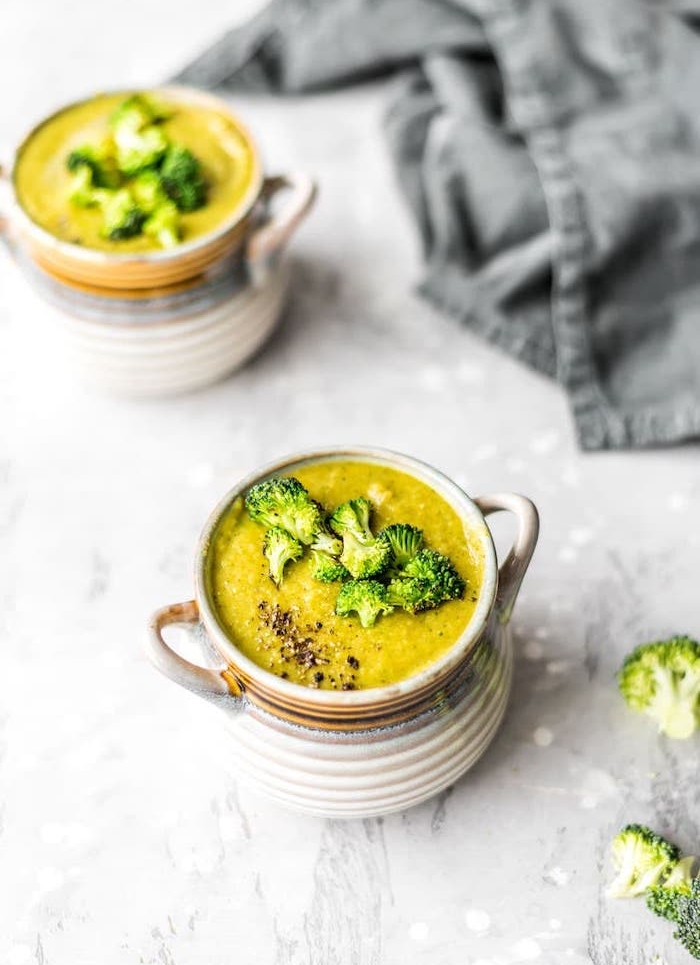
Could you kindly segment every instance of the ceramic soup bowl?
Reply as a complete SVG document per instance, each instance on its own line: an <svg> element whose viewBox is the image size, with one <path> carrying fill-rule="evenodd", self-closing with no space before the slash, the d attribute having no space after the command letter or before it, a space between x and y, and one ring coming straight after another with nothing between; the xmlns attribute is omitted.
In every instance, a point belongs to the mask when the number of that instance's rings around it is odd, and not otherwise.
<svg viewBox="0 0 700 965"><path fill-rule="evenodd" d="M92 98L65 107L43 120L30 131L17 148L4 183L5 202L0 217L0 225L25 255L44 271L67 284L94 291L116 290L121 293L168 288L198 277L223 258L238 250L255 272L282 248L313 203L316 189L313 180L302 173L266 177L255 141L226 102L208 93L185 87L167 86L149 90L149 94L166 104L183 105L212 112L226 121L226 137L236 137L246 155L249 172L241 196L229 212L208 231L170 249L121 253L83 246L57 237L31 217L21 202L18 189L18 175L26 152L49 125L75 110L89 107ZM54 153L43 147L46 164L58 164ZM285 197L273 215L269 203L277 195ZM126 97L132 92L124 91L114 96Z"/></svg>
<svg viewBox="0 0 700 965"><path fill-rule="evenodd" d="M404 809L429 798L456 781L481 755L495 735L504 714L510 692L513 654L509 624L515 600L536 544L539 526L537 512L530 499L507 492L470 499L454 482L430 466L409 457L381 450L355 448L326 450L286 458L249 476L228 493L210 516L199 541L195 565L195 600L162 607L152 616L147 639L148 655L157 668L177 683L218 704L230 724L232 759L242 780L283 805L302 812L335 817L364 817ZM348 691L315 689L292 682L263 669L243 654L223 629L208 590L207 563L213 537L228 508L254 484L272 476L291 475L307 466L338 460L395 468L426 484L453 508L483 558L483 578L471 617L456 641L424 670L390 685ZM196 666L174 651L162 636L164 627L177 624L198 624L218 667ZM516 515L517 532L513 546L499 568L486 517L503 509Z"/></svg>

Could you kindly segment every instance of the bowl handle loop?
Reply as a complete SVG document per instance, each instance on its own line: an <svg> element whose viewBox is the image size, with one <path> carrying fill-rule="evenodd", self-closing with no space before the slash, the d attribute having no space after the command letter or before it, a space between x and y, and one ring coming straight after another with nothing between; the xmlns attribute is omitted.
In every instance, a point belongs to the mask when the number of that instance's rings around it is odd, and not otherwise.
<svg viewBox="0 0 700 965"><path fill-rule="evenodd" d="M9 177L6 169L0 163L0 241L10 244L11 240L11 208L12 190Z"/></svg>
<svg viewBox="0 0 700 965"><path fill-rule="evenodd" d="M505 623L509 621L521 584L537 543L539 531L539 517L535 505L524 496L513 493L497 493L476 498L474 501L485 517L495 512L506 510L512 512L517 518L518 528L513 546L499 569L495 607L500 622Z"/></svg>
<svg viewBox="0 0 700 965"><path fill-rule="evenodd" d="M317 192L317 186L313 179L307 175L298 173L265 178L261 192L261 199L269 203L278 193L289 190L289 196L276 213L271 213L266 216L262 223L254 227L246 243L246 258L254 279L263 274L269 263L283 248L291 236L313 205Z"/></svg>
<svg viewBox="0 0 700 965"><path fill-rule="evenodd" d="M226 696L235 698L242 704L242 690L230 671L206 668L195 665L177 654L163 639L162 630L165 626L176 624L194 624L199 622L199 612L197 602L193 601L168 605L156 611L151 618L148 628L146 643L147 655L155 667L176 683L204 697Z"/></svg>

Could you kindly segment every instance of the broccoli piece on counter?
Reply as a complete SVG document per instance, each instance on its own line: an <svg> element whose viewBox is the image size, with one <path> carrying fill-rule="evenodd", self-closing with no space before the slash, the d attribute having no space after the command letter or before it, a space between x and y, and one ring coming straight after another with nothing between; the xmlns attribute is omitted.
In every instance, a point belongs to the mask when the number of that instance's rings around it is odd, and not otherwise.
<svg viewBox="0 0 700 965"><path fill-rule="evenodd" d="M263 552L269 563L270 577L278 587L282 584L285 565L289 562L299 560L303 554L303 546L284 529L275 525L266 532L263 545Z"/></svg>
<svg viewBox="0 0 700 965"><path fill-rule="evenodd" d="M370 530L369 521L372 504L365 497L358 497L340 505L331 516L329 522L330 527L342 540L343 545L340 561L355 579L363 579L380 575L385 571L391 562L392 552L388 538L381 534L375 538Z"/></svg>
<svg viewBox="0 0 700 965"><path fill-rule="evenodd" d="M673 867L668 876L663 882L648 889L646 893L646 903L650 910L659 916L677 922L682 898L690 897L693 883L692 870L695 860L694 856L689 856L682 859Z"/></svg>
<svg viewBox="0 0 700 965"><path fill-rule="evenodd" d="M700 878L695 878L692 883L690 895L680 897L676 911L677 917L675 917L678 927L674 933L674 937L679 941L694 958L700 959Z"/></svg>
<svg viewBox="0 0 700 965"><path fill-rule="evenodd" d="M639 896L648 889L656 886L672 869L678 862L680 855L678 848L645 826L630 823L614 837L612 844L612 857L617 873L607 892L610 897L621 898Z"/></svg>
<svg viewBox="0 0 700 965"><path fill-rule="evenodd" d="M119 187L121 182L121 177L106 145L98 148L87 145L70 152L66 159L66 167L72 174L85 176L88 171L90 183L93 187L113 190Z"/></svg>
<svg viewBox="0 0 700 965"><path fill-rule="evenodd" d="M322 551L312 549L311 553L312 569L312 575L318 581L327 583L341 581L351 577L346 568L334 557Z"/></svg>
<svg viewBox="0 0 700 965"><path fill-rule="evenodd" d="M160 172L161 182L165 192L177 206L180 211L188 212L193 211L203 206L206 202L207 187L201 169L201 165L195 156L187 149L173 144L166 152Z"/></svg>
<svg viewBox="0 0 700 965"><path fill-rule="evenodd" d="M388 602L386 587L381 583L375 580L362 580L354 579L343 584L336 600L336 614L345 617L353 613L357 614L363 628L368 628L374 625L377 618L380 614L390 613L393 608Z"/></svg>
<svg viewBox="0 0 700 965"><path fill-rule="evenodd" d="M251 519L267 527L281 527L302 544L309 546L314 543L317 535L323 531L323 514L318 504L313 501L304 487L298 480L292 477L274 477L252 486L245 498L245 505Z"/></svg>
<svg viewBox="0 0 700 965"><path fill-rule="evenodd" d="M392 552L391 572L398 572L418 553L423 543L423 531L409 524L399 523L389 525L382 530L379 535L385 537L389 542Z"/></svg>
<svg viewBox="0 0 700 965"><path fill-rule="evenodd" d="M668 640L648 643L638 647L627 656L618 675L619 689L628 706L633 710L644 713L656 721L660 731L672 738L681 739L689 738L700 725L700 643L686 636L677 636Z"/></svg>

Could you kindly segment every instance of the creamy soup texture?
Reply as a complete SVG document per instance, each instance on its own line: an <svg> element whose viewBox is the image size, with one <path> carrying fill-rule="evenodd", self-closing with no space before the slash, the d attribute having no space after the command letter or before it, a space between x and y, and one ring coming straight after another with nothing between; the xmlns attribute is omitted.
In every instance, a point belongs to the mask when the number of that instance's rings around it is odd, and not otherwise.
<svg viewBox="0 0 700 965"><path fill-rule="evenodd" d="M90 248L125 254L159 249L158 241L145 235L119 241L111 241L101 236L102 216L98 209L77 207L68 200L70 175L66 168L66 158L71 151L87 144L99 143L108 131L108 118L129 94L122 93L102 95L68 108L48 120L34 132L22 149L15 168L14 181L19 203L32 220L61 240ZM254 177L255 158L248 140L231 118L209 107L175 101L156 92L149 96L172 112L162 126L169 140L190 149L201 163L208 186L206 205L195 211L181 214L182 243L194 240L217 227L231 215L245 197Z"/></svg>
<svg viewBox="0 0 700 965"><path fill-rule="evenodd" d="M222 628L237 647L258 666L299 684L327 689L361 689L383 686L409 677L428 667L454 644L473 615L482 585L484 564L482 536L469 528L452 507L427 484L395 468L367 462L332 460L305 466L291 473L303 483L312 497L329 510L357 495L366 495L374 505L372 524L374 532L393 522L410 522L423 530L426 544L449 557L467 584L464 599L447 602L437 608L414 615L398 610L379 618L373 627L362 628L357 617L337 617L333 611L340 583L324 584L312 578L309 556L287 565L283 584L279 589L270 581L267 561L263 555L264 528L250 519L240 498L226 512L212 538L207 557L207 589Z"/></svg>

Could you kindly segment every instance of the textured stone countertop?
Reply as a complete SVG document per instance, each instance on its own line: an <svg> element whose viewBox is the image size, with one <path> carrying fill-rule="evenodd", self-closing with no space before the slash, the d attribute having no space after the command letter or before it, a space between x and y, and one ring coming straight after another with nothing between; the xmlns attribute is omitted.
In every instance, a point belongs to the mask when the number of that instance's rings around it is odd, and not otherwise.
<svg viewBox="0 0 700 965"><path fill-rule="evenodd" d="M96 396L76 387L46 351L14 293L14 266L0 252L0 964L5 965L224 965L510 965L515 962L686 965L667 928L637 904L604 899L608 840L623 822L647 821L691 852L700 850L700 739L670 744L620 704L613 676L624 652L642 640L678 631L700 634L697 584L700 531L700 464L697 447L635 454L581 455L576 448L566 402L559 388L517 365L434 313L411 293L421 274L417 241L394 184L380 129L386 87L372 86L302 101L233 99L261 140L270 169L298 168L314 172L322 184L318 208L294 241L294 277L290 309L272 342L239 373L210 389L175 400L135 404ZM376 444L412 453L453 475L471 494L511 488L532 496L541 510L542 538L515 612L517 659L513 696L505 724L486 755L456 786L424 806L380 820L333 822L290 815L239 787L216 711L155 673L142 655L143 625L156 605L190 598L193 546L213 503L246 471L289 450L341 442ZM124 3L114 25L107 7L80 0L65 6L37 0L6 9L0 34L0 157L30 120L89 89L158 80L230 20L223 4L199 0L197 25L190 5Z"/></svg>

